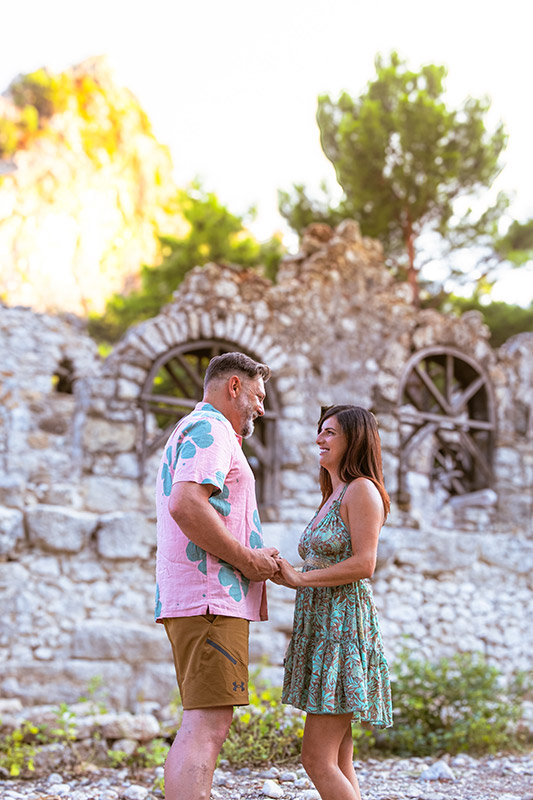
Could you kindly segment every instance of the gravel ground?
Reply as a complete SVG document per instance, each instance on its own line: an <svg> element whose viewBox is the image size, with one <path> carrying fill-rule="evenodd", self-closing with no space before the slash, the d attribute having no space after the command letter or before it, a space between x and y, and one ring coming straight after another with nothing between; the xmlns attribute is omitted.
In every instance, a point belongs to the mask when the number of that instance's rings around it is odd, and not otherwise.
<svg viewBox="0 0 533 800"><path fill-rule="evenodd" d="M533 800L533 752L526 755L494 756L476 759L463 755L438 760L427 758L392 759L355 762L360 783L363 800ZM162 792L153 786L162 773L162 767L131 774L126 770L94 769L77 776L54 773L42 778L29 780L0 780L0 800L128 800L162 800ZM297 800L318 800L318 795L300 765L282 768L233 770L224 764L216 770L211 800L246 800L269 797Z"/></svg>

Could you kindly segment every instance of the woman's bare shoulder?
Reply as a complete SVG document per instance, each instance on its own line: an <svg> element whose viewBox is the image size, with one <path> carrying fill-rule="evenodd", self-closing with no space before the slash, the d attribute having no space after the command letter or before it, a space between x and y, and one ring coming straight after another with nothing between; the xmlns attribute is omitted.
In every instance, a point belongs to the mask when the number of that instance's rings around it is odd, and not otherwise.
<svg viewBox="0 0 533 800"><path fill-rule="evenodd" d="M365 477L361 477L355 479L349 483L346 490L345 497L348 500L353 499L361 499L365 497L369 498L376 498L381 500L380 492L375 484L371 479Z"/></svg>

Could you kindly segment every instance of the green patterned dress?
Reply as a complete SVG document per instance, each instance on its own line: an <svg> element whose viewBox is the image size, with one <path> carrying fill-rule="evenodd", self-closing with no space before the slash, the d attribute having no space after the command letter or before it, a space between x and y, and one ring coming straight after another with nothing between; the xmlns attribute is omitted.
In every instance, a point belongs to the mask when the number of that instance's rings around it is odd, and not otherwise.
<svg viewBox="0 0 533 800"><path fill-rule="evenodd" d="M366 721L377 727L388 727L392 725L392 709L388 666L383 651L383 645L371 585L367 578L347 584L334 587L301 587L297 589L294 615L293 634L286 653L282 701L313 714L337 714L352 713L354 721ZM350 534L340 515L340 506L346 488L313 530L317 512L303 533L299 543L299 553L304 562L303 571L330 566L353 555Z"/></svg>

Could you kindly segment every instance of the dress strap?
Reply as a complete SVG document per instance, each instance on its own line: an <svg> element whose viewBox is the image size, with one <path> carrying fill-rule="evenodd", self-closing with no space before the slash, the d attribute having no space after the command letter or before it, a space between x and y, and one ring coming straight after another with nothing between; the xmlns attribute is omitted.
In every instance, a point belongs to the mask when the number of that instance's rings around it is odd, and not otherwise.
<svg viewBox="0 0 533 800"><path fill-rule="evenodd" d="M349 485L350 484L346 484L346 485L339 496L334 502L340 504L346 492Z"/></svg>

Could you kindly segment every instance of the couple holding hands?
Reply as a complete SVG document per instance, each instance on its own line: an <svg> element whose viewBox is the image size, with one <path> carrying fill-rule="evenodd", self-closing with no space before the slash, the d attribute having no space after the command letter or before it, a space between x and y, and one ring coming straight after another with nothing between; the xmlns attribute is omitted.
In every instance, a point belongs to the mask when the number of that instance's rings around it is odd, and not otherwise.
<svg viewBox="0 0 533 800"><path fill-rule="evenodd" d="M321 504L301 536L298 549L304 565L298 572L273 548L263 546L253 473L242 451L242 439L252 435L255 418L264 414L265 387L271 369L241 353L227 353L212 359L205 375L203 400L178 424L166 443L156 485L158 549L157 556L156 621L164 624L171 646L184 710L182 721L165 763L165 795L168 800L203 800L209 798L216 761L232 720L234 706L248 703L248 622L267 619L265 579L296 589L293 632L286 655L282 701L307 712L302 747L302 763L323 800L361 800L353 762L352 721L365 721L382 728L393 724L389 676L369 579L375 568L379 532L389 511L389 499L383 483L380 440L375 419L368 410L352 405L338 405L322 410L316 440L319 449Z"/></svg>

